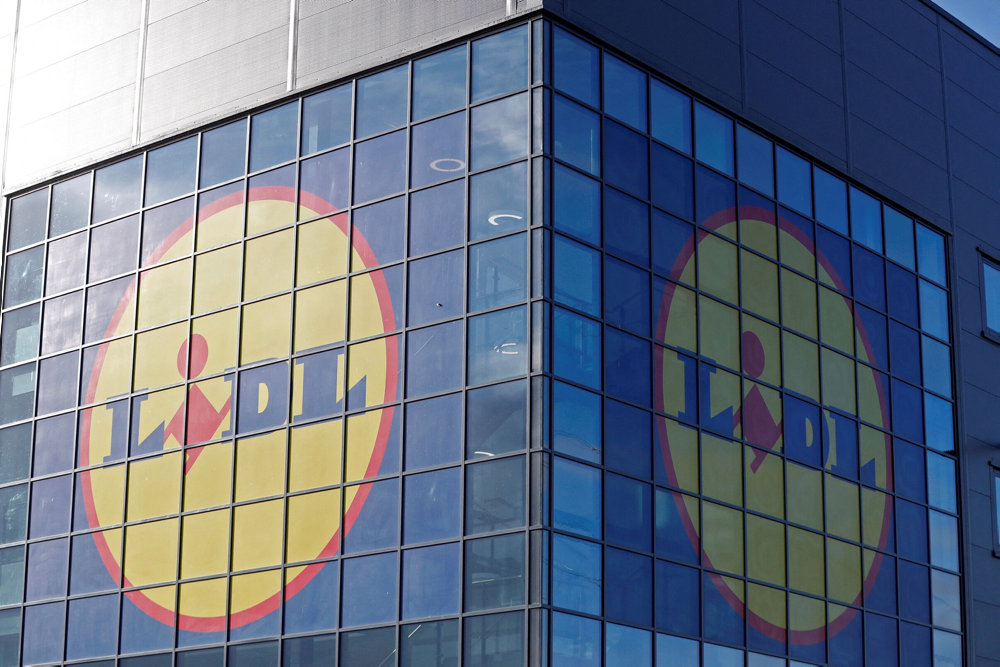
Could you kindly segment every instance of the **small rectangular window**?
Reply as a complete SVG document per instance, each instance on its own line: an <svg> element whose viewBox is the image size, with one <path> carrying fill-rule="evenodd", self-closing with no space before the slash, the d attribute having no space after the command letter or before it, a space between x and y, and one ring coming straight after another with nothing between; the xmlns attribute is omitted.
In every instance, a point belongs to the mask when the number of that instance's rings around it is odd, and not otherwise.
<svg viewBox="0 0 1000 667"><path fill-rule="evenodd" d="M982 261L982 284L983 322L983 335L995 341L1000 343L1000 263L983 256Z"/></svg>

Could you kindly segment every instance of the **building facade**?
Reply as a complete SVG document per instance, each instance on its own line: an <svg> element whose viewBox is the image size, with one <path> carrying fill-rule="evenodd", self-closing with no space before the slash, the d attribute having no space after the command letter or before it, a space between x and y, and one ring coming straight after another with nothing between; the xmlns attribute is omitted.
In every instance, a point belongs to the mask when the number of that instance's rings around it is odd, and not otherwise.
<svg viewBox="0 0 1000 667"><path fill-rule="evenodd" d="M634 2L626 8L591 2L238 3L84 2L45 7L15 2L9 9L0 383L0 664L243 665L949 665L997 663L1000 462L990 428L1000 387L990 368L1000 356L1000 231L1000 151L990 130L1000 114L1000 53L925 2Z"/></svg>

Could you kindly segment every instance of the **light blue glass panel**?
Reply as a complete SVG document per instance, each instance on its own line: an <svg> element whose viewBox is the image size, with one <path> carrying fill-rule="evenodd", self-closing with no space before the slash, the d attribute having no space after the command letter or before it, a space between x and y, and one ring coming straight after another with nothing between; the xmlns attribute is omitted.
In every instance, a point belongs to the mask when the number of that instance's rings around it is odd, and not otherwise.
<svg viewBox="0 0 1000 667"><path fill-rule="evenodd" d="M653 79L650 84L651 108L650 130L654 138L685 153L690 155L692 139L691 120L691 100L688 96L665 84Z"/></svg>
<svg viewBox="0 0 1000 667"><path fill-rule="evenodd" d="M847 202L846 185L842 180L814 166L813 171L815 194L815 214L816 220L834 230L846 235L848 231Z"/></svg>
<svg viewBox="0 0 1000 667"><path fill-rule="evenodd" d="M257 171L295 158L297 153L298 102L295 101L277 108L261 113L251 117L250 162L250 171Z"/></svg>
<svg viewBox="0 0 1000 667"><path fill-rule="evenodd" d="M749 653L747 656L747 667L785 667L786 664L784 659L773 656L756 653Z"/></svg>
<svg viewBox="0 0 1000 667"><path fill-rule="evenodd" d="M7 308L41 297L43 270L43 246L36 247L8 256L6 264L3 306Z"/></svg>
<svg viewBox="0 0 1000 667"><path fill-rule="evenodd" d="M945 345L927 336L922 336L922 361L924 386L951 399L952 393L950 348Z"/></svg>
<svg viewBox="0 0 1000 667"><path fill-rule="evenodd" d="M4 516L4 521L0 523L0 544L4 544L24 540L26 536L27 526L27 510L28 484L17 485L0 488L0 515Z"/></svg>
<svg viewBox="0 0 1000 667"><path fill-rule="evenodd" d="M743 652L733 648L706 643L704 646L704 664L716 667L743 667Z"/></svg>
<svg viewBox="0 0 1000 667"><path fill-rule="evenodd" d="M596 47L558 27L553 27L553 83L555 88L592 106L598 107L600 99L599 70L599 62L600 52Z"/></svg>
<svg viewBox="0 0 1000 667"><path fill-rule="evenodd" d="M598 251L556 234L553 244L553 297L556 301L599 317L601 308L601 255Z"/></svg>
<svg viewBox="0 0 1000 667"><path fill-rule="evenodd" d="M556 375L599 390L601 386L601 327L598 322L572 313L560 308L555 308L553 312L553 370Z"/></svg>
<svg viewBox="0 0 1000 667"><path fill-rule="evenodd" d="M553 211L554 227L596 245L600 244L601 224L600 214L601 210L601 192L600 183L562 165L555 164L553 170ZM1000 280L997 280L997 289L998 319L1000 319Z"/></svg>
<svg viewBox="0 0 1000 667"><path fill-rule="evenodd" d="M955 460L927 451L927 492L928 502L931 506L940 508L947 511L957 512L955 464Z"/></svg>
<svg viewBox="0 0 1000 667"><path fill-rule="evenodd" d="M555 95L553 105L553 153L556 157L595 175L600 175L600 119L599 115L563 97Z"/></svg>
<svg viewBox="0 0 1000 667"><path fill-rule="evenodd" d="M989 262L983 261L983 298L985 305L985 327L994 332L1000 334L1000 268Z"/></svg>
<svg viewBox="0 0 1000 667"><path fill-rule="evenodd" d="M941 452L950 453L954 451L954 429L952 403L924 392L925 437L927 446Z"/></svg>
<svg viewBox="0 0 1000 667"><path fill-rule="evenodd" d="M807 215L812 215L812 192L809 163L803 159L778 146L776 150L777 180L778 184L777 192L779 201L789 207Z"/></svg>
<svg viewBox="0 0 1000 667"><path fill-rule="evenodd" d="M774 168L773 145L771 141L744 127L738 125L736 129L738 169L738 176L740 181L770 196L774 196Z"/></svg>
<svg viewBox="0 0 1000 667"><path fill-rule="evenodd" d="M498 169L474 175L470 180L470 202L469 235L471 241L499 235L527 227L527 162L522 162Z"/></svg>
<svg viewBox="0 0 1000 667"><path fill-rule="evenodd" d="M921 275L942 285L946 284L946 274L944 240L942 235L922 225L916 225L916 238L918 262L918 271Z"/></svg>
<svg viewBox="0 0 1000 667"><path fill-rule="evenodd" d="M527 373L528 366L527 327L527 309L523 306L477 316L469 319L468 348L468 380L470 384L478 384L490 382Z"/></svg>
<svg viewBox="0 0 1000 667"><path fill-rule="evenodd" d="M23 361L38 354L39 336L39 320L40 304L35 304L22 309L6 313L0 326L0 365L6 365Z"/></svg>
<svg viewBox="0 0 1000 667"><path fill-rule="evenodd" d="M877 200L851 186L850 194L851 235L853 239L877 252L882 252L882 233L880 204Z"/></svg>
<svg viewBox="0 0 1000 667"><path fill-rule="evenodd" d="M604 57L604 109L605 113L634 127L642 132L646 132L646 111L647 107L646 90L646 77L645 73L605 52Z"/></svg>
<svg viewBox="0 0 1000 667"><path fill-rule="evenodd" d="M528 156L528 93L522 93L487 104L476 107L472 110L471 125L471 165L473 170L480 170L497 164Z"/></svg>
<svg viewBox="0 0 1000 667"><path fill-rule="evenodd" d="M552 545L552 599L555 606L596 615L601 614L602 586L602 550L599 544L562 535L554 534Z"/></svg>
<svg viewBox="0 0 1000 667"><path fill-rule="evenodd" d="M699 665L699 643L694 640L657 633L656 638L656 667L671 667L675 665Z"/></svg>
<svg viewBox="0 0 1000 667"><path fill-rule="evenodd" d="M95 171L95 177L92 222L98 222L138 209L140 202L143 157L140 155ZM55 222L55 209L53 215L53 225ZM52 207L55 208L55 200Z"/></svg>
<svg viewBox="0 0 1000 667"><path fill-rule="evenodd" d="M963 664L961 636L946 631L938 630L933 630L933 639L934 665L944 667L959 667Z"/></svg>
<svg viewBox="0 0 1000 667"><path fill-rule="evenodd" d="M883 218L885 235L886 255L891 259L911 269L915 269L914 246L914 225L912 219L886 206L883 210Z"/></svg>
<svg viewBox="0 0 1000 667"><path fill-rule="evenodd" d="M413 87L412 116L414 121L464 106L466 99L467 61L467 46L460 46L413 62Z"/></svg>
<svg viewBox="0 0 1000 667"><path fill-rule="evenodd" d="M0 425L28 418L32 416L34 406L35 384L35 364L32 363L0 371Z"/></svg>
<svg viewBox="0 0 1000 667"><path fill-rule="evenodd" d="M652 663L652 633L636 628L608 623L606 627L606 644L605 657L608 665L648 665Z"/></svg>
<svg viewBox="0 0 1000 667"><path fill-rule="evenodd" d="M728 175L733 175L734 167L733 132L733 124L730 119L700 103L696 103L694 117L695 143L695 155L698 160Z"/></svg>
<svg viewBox="0 0 1000 667"><path fill-rule="evenodd" d="M0 571L3 575L0 579L0 606L22 603L24 575L25 555L24 545L11 548L0 550ZM0 656L4 655L0 650ZM0 637L4 633L0 632Z"/></svg>
<svg viewBox="0 0 1000 667"><path fill-rule="evenodd" d="M553 612L552 621L552 667L601 667L601 625L600 621L557 612Z"/></svg>
<svg viewBox="0 0 1000 667"><path fill-rule="evenodd" d="M937 570L931 569L932 623L938 626L957 631L961 629L961 605L959 577Z"/></svg>
<svg viewBox="0 0 1000 667"><path fill-rule="evenodd" d="M529 65L528 48L529 36L528 25L516 28L475 41L472 46L472 101L474 102L515 90L526 87L529 79Z"/></svg>
<svg viewBox="0 0 1000 667"><path fill-rule="evenodd" d="M602 494L601 473L599 469L555 456L553 465L552 498L552 522L554 527L585 536L599 539L601 535L601 502Z"/></svg>
<svg viewBox="0 0 1000 667"><path fill-rule="evenodd" d="M7 236L7 250L12 251L39 241L45 237L46 223L48 212L48 188L43 188L32 193L15 198L11 203Z"/></svg>
<svg viewBox="0 0 1000 667"><path fill-rule="evenodd" d="M357 96L355 124L355 138L362 138L373 134L400 127L406 123L407 109L408 65L402 65L395 68L357 80Z"/></svg>
<svg viewBox="0 0 1000 667"><path fill-rule="evenodd" d="M920 313L920 323L922 330L945 341L949 341L949 320L947 300L947 292L921 279L919 289Z"/></svg>
<svg viewBox="0 0 1000 667"><path fill-rule="evenodd" d="M599 464L601 457L602 410L600 395L557 381L553 383L552 441L554 450Z"/></svg>
<svg viewBox="0 0 1000 667"><path fill-rule="evenodd" d="M229 124L203 133L200 160L199 187L207 187L242 175L245 171L247 130L247 124L245 118Z"/></svg>
<svg viewBox="0 0 1000 667"><path fill-rule="evenodd" d="M929 521L931 565L955 571L959 569L958 538L958 526L956 518L930 509L928 515Z"/></svg>
<svg viewBox="0 0 1000 667"><path fill-rule="evenodd" d="M195 189L195 173L197 154L197 137L192 137L149 152L147 158L145 193L144 205L149 206L190 192Z"/></svg>
<svg viewBox="0 0 1000 667"><path fill-rule="evenodd" d="M350 140L352 101L352 87L348 84L307 97L303 98L301 145L300 152L303 156L343 144Z"/></svg>

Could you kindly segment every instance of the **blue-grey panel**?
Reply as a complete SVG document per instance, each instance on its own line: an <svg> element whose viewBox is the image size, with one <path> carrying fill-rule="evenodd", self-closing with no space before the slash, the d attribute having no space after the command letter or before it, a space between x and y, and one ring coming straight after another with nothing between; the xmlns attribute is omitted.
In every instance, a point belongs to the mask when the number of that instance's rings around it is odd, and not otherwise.
<svg viewBox="0 0 1000 667"><path fill-rule="evenodd" d="M775 14L831 49L840 51L841 46L839 14L838 3L834 0L812 0L805 2L798 0L765 0L759 4L766 7ZM756 4L756 1L745 3L748 11L751 5ZM749 37L749 33L745 27L744 34Z"/></svg>
<svg viewBox="0 0 1000 667"><path fill-rule="evenodd" d="M894 89L854 65L848 64L847 69L848 111L863 119L914 151L941 165L945 165L947 158L944 121L940 117L933 115L907 97L901 95Z"/></svg>
<svg viewBox="0 0 1000 667"><path fill-rule="evenodd" d="M997 431L995 423L995 416L999 397L967 383L963 388L962 395L964 404L963 409L966 436L975 438L994 446L1000 446L1000 436ZM1000 600L1000 577L996 577L993 585ZM1000 459L1000 449L996 449L996 456ZM986 418L987 414L991 418Z"/></svg>
<svg viewBox="0 0 1000 667"><path fill-rule="evenodd" d="M964 181L988 197L995 200L1000 201L1000 179L996 177L1000 172L1000 156L990 152L979 144L956 132L950 132L949 139L952 175Z"/></svg>
<svg viewBox="0 0 1000 667"><path fill-rule="evenodd" d="M992 516L992 503L989 495L977 492L971 492L967 495L969 501L966 506L969 524L972 528L970 539L971 543L979 547L992 549L993 543Z"/></svg>
<svg viewBox="0 0 1000 667"><path fill-rule="evenodd" d="M977 667L989 667L996 663L992 660L987 660L982 658L997 658L1000 654L1000 634L995 623L983 622L976 624L974 641L976 652L978 656L975 663ZM994 620L1000 618L1000 599L985 600L979 595L977 590L975 596L976 600L973 604L973 612L979 618L985 620L990 619ZM995 570L997 564L994 556L994 560L991 564L991 570Z"/></svg>
<svg viewBox="0 0 1000 667"><path fill-rule="evenodd" d="M877 180L868 184L928 220L944 227L950 227L947 173L942 162L935 161L907 146L859 117L852 115L849 120L850 148L852 160L851 174L863 180L862 175L873 177Z"/></svg>
<svg viewBox="0 0 1000 667"><path fill-rule="evenodd" d="M979 574L971 576L968 588L971 592L973 599L995 605L1000 605L1000 577L990 576L983 576L987 573L995 572L997 564L996 559L991 549L984 549L980 547L972 547L970 551L973 565L973 572ZM977 624L976 639L978 644L980 631L986 631L996 633L996 624L984 623ZM984 650L987 655L993 654Z"/></svg>
<svg viewBox="0 0 1000 667"><path fill-rule="evenodd" d="M935 115L943 116L943 97L940 70L937 65L931 66L917 55L894 42L890 37L850 14L845 12L844 23L845 51L849 60Z"/></svg>
<svg viewBox="0 0 1000 667"><path fill-rule="evenodd" d="M623 11L621 5L603 0L564 0L561 7L552 8L568 20L610 44L629 53L667 75L738 111L742 99L741 86L740 52L738 41L730 38L661 0L644 3L641 11ZM686 2L684 6L694 6L697 2Z"/></svg>
<svg viewBox="0 0 1000 667"><path fill-rule="evenodd" d="M963 454L967 460L973 461L977 464L967 466L966 470L963 476L963 480L970 489L981 493L990 494L994 485L988 466L984 464L992 458L1000 458L1000 452L995 445L973 437L968 437L962 442L963 448ZM977 465L981 461L983 465Z"/></svg>
<svg viewBox="0 0 1000 667"><path fill-rule="evenodd" d="M919 2L903 0L844 0L845 14L845 22L849 18L848 13L852 13L883 33L906 50L910 51L928 63L937 66L939 59L936 13Z"/></svg>
<svg viewBox="0 0 1000 667"><path fill-rule="evenodd" d="M992 199L962 180L953 177L951 188L953 213L956 229L962 229L975 236L975 243L984 242L989 246L1000 249L1000 225L996 225L1000 217L1000 202ZM978 270L973 277L970 273L969 277L978 283ZM960 275L966 275L961 272L963 266L959 265Z"/></svg>
<svg viewBox="0 0 1000 667"><path fill-rule="evenodd" d="M995 131L1000 125L1000 108L991 107L982 99L973 95L960 86L948 81L946 85L946 96L949 125L957 131L995 153L1000 154L1000 132Z"/></svg>
<svg viewBox="0 0 1000 667"><path fill-rule="evenodd" d="M1000 108L1000 62L995 53L961 33L953 37L958 28L947 26L942 31L942 49L946 77L995 108Z"/></svg>
<svg viewBox="0 0 1000 667"><path fill-rule="evenodd" d="M662 0L704 25L733 41L739 41L739 2L735 0L702 0L698 2L691 2L687 0ZM566 4L575 5L575 1Z"/></svg>
<svg viewBox="0 0 1000 667"><path fill-rule="evenodd" d="M747 75L747 108L749 117L778 135L792 140L796 145L813 153L818 157L842 169L846 168L847 152L846 128L843 107L754 55L748 54L746 59Z"/></svg>
<svg viewBox="0 0 1000 667"><path fill-rule="evenodd" d="M759 57L837 104L843 105L843 79L842 60L838 45L835 50L819 42L808 33L803 31L769 9L754 1L745 4L744 40L747 51Z"/></svg>

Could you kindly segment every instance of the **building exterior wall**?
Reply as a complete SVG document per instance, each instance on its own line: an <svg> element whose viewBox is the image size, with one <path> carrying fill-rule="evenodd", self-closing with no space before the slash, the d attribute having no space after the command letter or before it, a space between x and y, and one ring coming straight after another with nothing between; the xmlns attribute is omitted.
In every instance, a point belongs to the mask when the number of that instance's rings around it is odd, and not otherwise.
<svg viewBox="0 0 1000 667"><path fill-rule="evenodd" d="M993 133L998 55L925 3L647 2L633 12L585 0L535 2L170 3L90 1L60 4L8 3L0 44L9 71L3 177L8 198L0 340L0 496L5 504L0 621L4 661L46 662L149 652L157 665L199 659L373 662L616 664L702 659L706 664L989 664L1000 657L992 632L996 616L993 429L995 331L983 317L983 257L1000 261Z"/></svg>

